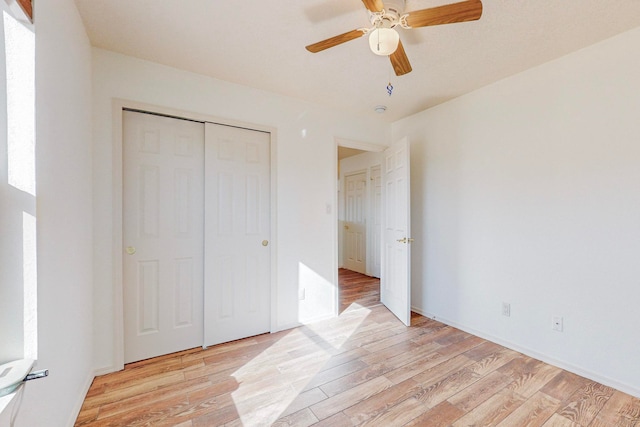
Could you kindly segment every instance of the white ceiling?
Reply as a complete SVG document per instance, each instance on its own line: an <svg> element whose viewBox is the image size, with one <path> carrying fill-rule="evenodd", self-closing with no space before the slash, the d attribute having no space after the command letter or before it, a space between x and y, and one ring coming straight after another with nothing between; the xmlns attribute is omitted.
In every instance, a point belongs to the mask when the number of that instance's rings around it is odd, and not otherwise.
<svg viewBox="0 0 640 427"><path fill-rule="evenodd" d="M355 29L369 26L368 15L360 0L280 0L276 2L261 0L75 0L94 46L228 81L301 99L358 114L370 115L389 122L407 116L524 70L549 61L640 25L640 0L485 0L483 17L478 21L399 31L414 71L402 77L396 77L387 58L374 55L369 49L367 37L363 37L315 54L304 50L306 45ZM406 0L406 12L451 3L456 0ZM379 115L373 111L375 105L387 105L387 112ZM385 89L390 79L394 89L391 97Z"/></svg>

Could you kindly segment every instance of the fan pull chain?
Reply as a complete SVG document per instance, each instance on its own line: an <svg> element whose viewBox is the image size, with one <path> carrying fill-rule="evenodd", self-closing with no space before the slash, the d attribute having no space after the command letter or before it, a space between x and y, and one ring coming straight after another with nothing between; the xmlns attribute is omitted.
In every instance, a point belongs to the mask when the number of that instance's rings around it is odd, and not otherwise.
<svg viewBox="0 0 640 427"><path fill-rule="evenodd" d="M387 90L389 96L391 96L394 88L392 84L391 83L390 81L386 87L386 91Z"/></svg>

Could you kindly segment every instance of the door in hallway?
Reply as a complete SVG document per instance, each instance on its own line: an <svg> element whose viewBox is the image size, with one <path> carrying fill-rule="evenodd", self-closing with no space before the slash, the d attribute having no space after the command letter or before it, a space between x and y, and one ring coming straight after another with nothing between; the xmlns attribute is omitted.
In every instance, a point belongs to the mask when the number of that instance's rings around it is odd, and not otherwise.
<svg viewBox="0 0 640 427"><path fill-rule="evenodd" d="M370 238L368 247L370 248L369 254L368 270L370 275L380 279L381 271L382 213L382 181L381 166L378 165L371 168L370 176L371 190L370 188L371 200L371 206L369 226L369 234Z"/></svg>
<svg viewBox="0 0 640 427"><path fill-rule="evenodd" d="M366 223L367 201L366 192L367 186L366 173L362 172L345 176L345 209L344 234L344 246L345 250L344 261L344 268L364 274L366 274Z"/></svg>

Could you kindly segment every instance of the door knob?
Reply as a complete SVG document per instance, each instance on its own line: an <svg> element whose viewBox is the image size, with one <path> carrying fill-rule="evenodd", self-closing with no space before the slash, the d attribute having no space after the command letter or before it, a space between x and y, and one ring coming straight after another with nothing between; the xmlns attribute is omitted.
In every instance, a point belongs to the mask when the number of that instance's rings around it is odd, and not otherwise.
<svg viewBox="0 0 640 427"><path fill-rule="evenodd" d="M348 225L344 225L344 229L348 230L349 228L349 226Z"/></svg>
<svg viewBox="0 0 640 427"><path fill-rule="evenodd" d="M262 242L262 246L266 246L264 247L268 246L269 242L268 240L263 240Z"/></svg>
<svg viewBox="0 0 640 427"><path fill-rule="evenodd" d="M127 254L132 255L136 253L136 248L132 246L127 246L125 250L126 250Z"/></svg>
<svg viewBox="0 0 640 427"><path fill-rule="evenodd" d="M396 240L401 243L411 243L415 240L412 238L408 238L404 237L406 238Z"/></svg>

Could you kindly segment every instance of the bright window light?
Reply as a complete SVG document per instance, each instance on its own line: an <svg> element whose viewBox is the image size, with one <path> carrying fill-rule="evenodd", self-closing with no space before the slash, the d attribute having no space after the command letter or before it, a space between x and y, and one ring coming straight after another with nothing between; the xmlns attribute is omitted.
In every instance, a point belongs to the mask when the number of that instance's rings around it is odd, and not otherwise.
<svg viewBox="0 0 640 427"><path fill-rule="evenodd" d="M12 197L8 206L13 210L22 211L22 247L10 248L17 252L22 250L22 266L16 266L16 278L22 275L22 312L23 358L37 359L38 346L37 327L37 260L35 202L36 189L35 168L35 38L33 31L17 20L9 13L3 11L6 68L7 146L7 184L31 196L28 201L26 197ZM10 232L19 237L20 229L15 226ZM6 194L19 193L15 190Z"/></svg>
<svg viewBox="0 0 640 427"><path fill-rule="evenodd" d="M7 88L7 107L8 183L16 188L35 196L35 59L35 34L6 12L3 12L4 18Z"/></svg>

